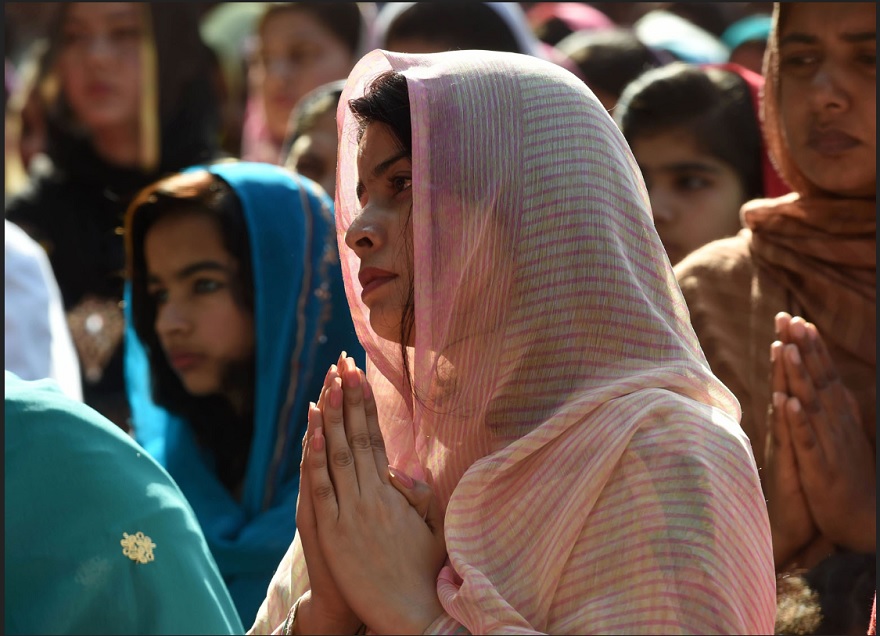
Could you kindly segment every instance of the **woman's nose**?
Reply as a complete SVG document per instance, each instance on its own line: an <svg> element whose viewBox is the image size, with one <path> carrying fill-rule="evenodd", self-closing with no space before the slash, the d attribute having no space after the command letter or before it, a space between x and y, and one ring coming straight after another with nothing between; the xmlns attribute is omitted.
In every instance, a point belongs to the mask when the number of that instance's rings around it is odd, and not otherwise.
<svg viewBox="0 0 880 636"><path fill-rule="evenodd" d="M367 208L365 208L352 222L345 234L345 241L347 246L354 251L359 258L380 247L382 242L380 229Z"/></svg>
<svg viewBox="0 0 880 636"><path fill-rule="evenodd" d="M85 44L86 54L87 59L104 59L114 57L117 53L116 48L110 36L102 33L91 36Z"/></svg>
<svg viewBox="0 0 880 636"><path fill-rule="evenodd" d="M816 72L811 83L810 97L814 106L817 110L832 109L845 109L849 102L849 95L846 85L846 79L843 75L843 71L829 62L824 62Z"/></svg>

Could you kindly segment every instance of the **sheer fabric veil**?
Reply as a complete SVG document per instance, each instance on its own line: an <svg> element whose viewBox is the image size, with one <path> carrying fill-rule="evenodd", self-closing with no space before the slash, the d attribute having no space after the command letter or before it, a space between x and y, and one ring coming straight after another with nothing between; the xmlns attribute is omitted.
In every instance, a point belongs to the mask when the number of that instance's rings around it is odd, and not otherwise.
<svg viewBox="0 0 880 636"><path fill-rule="evenodd" d="M377 50L364 57L351 73L340 103L336 217L345 286L356 329L368 356L367 375L375 391L390 464L432 485L446 511L447 564L438 577L438 594L446 612L428 633L448 633L463 625L471 632L630 633L672 631L744 633L773 631L775 584L767 515L750 446L738 425L740 414L736 399L710 372L651 217L648 198L638 167L614 122L582 81L554 64L525 55L478 51L406 56ZM412 112L415 346L409 350L416 395L405 385L400 346L373 333L357 277L360 261L344 243L344 232L357 213L356 123L347 106L378 73L391 69L406 75ZM308 586L298 542L292 546L291 599Z"/></svg>

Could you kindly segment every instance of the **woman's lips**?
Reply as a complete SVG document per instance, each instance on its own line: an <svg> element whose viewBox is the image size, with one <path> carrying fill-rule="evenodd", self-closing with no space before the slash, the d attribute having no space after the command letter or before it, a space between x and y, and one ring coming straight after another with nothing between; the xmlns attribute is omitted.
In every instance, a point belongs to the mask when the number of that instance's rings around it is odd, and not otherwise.
<svg viewBox="0 0 880 636"><path fill-rule="evenodd" d="M361 296L362 300L369 294L374 290L382 286L396 278L396 275L390 275L392 276L374 278L368 284L363 287Z"/></svg>
<svg viewBox="0 0 880 636"><path fill-rule="evenodd" d="M821 154L828 155L837 155L852 149L862 143L857 139L839 130L827 130L823 131L814 129L810 131L808 138L808 146L813 150Z"/></svg>
<svg viewBox="0 0 880 636"><path fill-rule="evenodd" d="M398 277L395 273L377 268L368 267L361 270L358 275L359 281L362 286L362 292L361 296L362 300L376 289Z"/></svg>
<svg viewBox="0 0 880 636"><path fill-rule="evenodd" d="M94 99L98 99L112 95L115 92L113 87L109 84L97 82L87 85L87 94Z"/></svg>

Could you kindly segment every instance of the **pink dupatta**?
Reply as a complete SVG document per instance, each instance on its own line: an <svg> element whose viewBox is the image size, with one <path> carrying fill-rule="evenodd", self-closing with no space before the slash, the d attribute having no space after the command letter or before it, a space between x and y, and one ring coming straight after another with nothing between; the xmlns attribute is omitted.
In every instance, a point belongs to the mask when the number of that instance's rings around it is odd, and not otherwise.
<svg viewBox="0 0 880 636"><path fill-rule="evenodd" d="M365 347L390 463L431 484L446 510L447 564L438 576L438 594L446 613L427 630L449 634L463 627L473 633L772 633L775 611L775 583L768 519L749 442L738 425L739 407L731 393L711 374L688 319L688 313L652 222L647 195L636 163L612 119L580 80L551 63L521 54L470 51L410 56L375 50L357 63L340 101L336 215L347 295L359 338ZM417 398L404 387L400 346L375 336L360 298L359 261L341 239L358 208L355 193L356 124L346 105L379 73L391 69L407 76L412 114L415 347L409 350ZM298 537L283 561L252 631L277 630L291 603L309 586Z"/></svg>

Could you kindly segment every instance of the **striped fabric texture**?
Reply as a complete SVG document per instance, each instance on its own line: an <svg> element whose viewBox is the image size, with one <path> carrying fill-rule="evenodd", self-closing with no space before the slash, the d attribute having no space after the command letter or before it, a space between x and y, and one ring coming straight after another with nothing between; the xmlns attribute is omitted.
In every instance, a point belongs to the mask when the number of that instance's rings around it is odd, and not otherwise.
<svg viewBox="0 0 880 636"><path fill-rule="evenodd" d="M647 194L634 158L611 118L581 81L551 63L518 54L472 51L410 56L375 50L360 61L348 80L338 111L340 149L337 182L337 223L347 295L358 335L368 354L368 376L375 391L390 464L431 483L446 512L447 564L438 575L438 594L446 613L429 628L430 633L772 633L775 607L775 587L768 519L749 443L739 426L737 400L709 370L651 217ZM370 328L368 308L360 301L359 261L341 239L359 208L356 199L356 123L346 107L378 73L391 69L406 75L412 113L415 346L409 350L416 396L404 386L400 345L380 339ZM253 632L275 630L309 582L297 540L278 571Z"/></svg>

